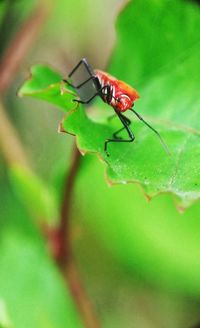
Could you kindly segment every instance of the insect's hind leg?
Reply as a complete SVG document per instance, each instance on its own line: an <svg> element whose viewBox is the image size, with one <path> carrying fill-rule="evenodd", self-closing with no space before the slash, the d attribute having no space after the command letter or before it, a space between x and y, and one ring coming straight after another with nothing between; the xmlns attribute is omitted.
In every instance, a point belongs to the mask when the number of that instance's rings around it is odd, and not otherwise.
<svg viewBox="0 0 200 328"><path fill-rule="evenodd" d="M135 137L129 126L130 124L128 123L129 119L128 119L123 115L120 113L116 111L116 113L118 116L124 127L121 129L124 129L125 128L128 134L129 138L130 139L117 139L115 138L111 139L107 139L104 144L104 150L107 156L109 156L108 149L107 151L108 145L108 143L113 142L133 142L135 138Z"/></svg>
<svg viewBox="0 0 200 328"><path fill-rule="evenodd" d="M83 101L79 99L73 99L74 102L77 102L83 104L87 104L91 102L96 96L101 96L102 91L108 86L106 85L104 86L97 90L97 91L92 97L87 100Z"/></svg>
<svg viewBox="0 0 200 328"><path fill-rule="evenodd" d="M85 81L80 84L76 86L74 85L66 79L63 79L63 82L67 83L70 86L74 88L78 89L88 82L93 79L94 81L94 82L98 83L98 79L94 73L92 69L89 65L86 59L84 58L82 58L78 63L72 70L68 75L69 79L72 76L81 65L84 65L89 75L89 78L85 80Z"/></svg>
<svg viewBox="0 0 200 328"><path fill-rule="evenodd" d="M117 135L125 129L125 126L115 132L113 135L113 139L114 138L119 140L123 138ZM126 115L121 114L121 118L122 116L125 121L126 121L128 127L131 123L131 120L125 116Z"/></svg>
<svg viewBox="0 0 200 328"><path fill-rule="evenodd" d="M63 79L63 82L67 83L68 85L76 89L79 89L80 88L88 82L92 80L96 81L94 80L99 79L94 75L92 76L91 76L86 80L84 81L80 84L76 86L72 84L72 83L65 79Z"/></svg>
<svg viewBox="0 0 200 328"><path fill-rule="evenodd" d="M74 73L79 67L82 63L83 64L88 72L90 74L88 75L93 75L92 69L85 58L82 58L80 61L72 70L68 75L68 77L71 77Z"/></svg>

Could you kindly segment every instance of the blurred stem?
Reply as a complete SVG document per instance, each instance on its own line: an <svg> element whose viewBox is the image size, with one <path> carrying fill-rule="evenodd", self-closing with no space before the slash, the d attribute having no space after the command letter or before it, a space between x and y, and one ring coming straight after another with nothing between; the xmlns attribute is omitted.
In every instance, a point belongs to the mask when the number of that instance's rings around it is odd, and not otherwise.
<svg viewBox="0 0 200 328"><path fill-rule="evenodd" d="M27 19L8 46L2 59L0 65L0 95L6 92L10 86L18 70L26 55L34 41L46 17L48 11L44 5L44 3L36 8L33 14L29 17ZM28 162L26 158L25 152L21 143L20 139L16 130L12 124L0 99L0 146L5 157L9 164L13 164L13 162L17 162L23 166L28 167ZM4 19L6 19L6 13L11 5L12 1L7 0Z"/></svg>
<svg viewBox="0 0 200 328"><path fill-rule="evenodd" d="M13 39L5 52L2 60L0 66L0 77L1 75L0 84L0 95L6 92L8 88L11 84L16 73L32 45L38 35L42 25L43 25L46 18L49 10L47 6L46 7L43 3L38 6L32 14L22 26Z"/></svg>
<svg viewBox="0 0 200 328"><path fill-rule="evenodd" d="M70 225L69 225L71 205L72 201L73 193L73 189L80 164L80 160L81 156L80 153L77 148L75 144L73 147L72 161L71 166L69 170L69 172L67 172L64 184L63 193L63 198L61 206L60 221L59 232L60 250L58 258L58 262L60 267L63 268L71 255Z"/></svg>
<svg viewBox="0 0 200 328"><path fill-rule="evenodd" d="M82 285L79 273L73 256L71 244L70 218L71 210L71 206L73 197L73 193L74 185L76 180L77 174L80 164L81 156L75 144L73 147L72 163L68 173L65 179L63 194L63 200L61 206L60 225L57 231L56 238L58 244L56 248L58 252L55 258L61 271L70 290L76 304L85 327L88 328L99 328L100 326L95 315L90 301Z"/></svg>
<svg viewBox="0 0 200 328"><path fill-rule="evenodd" d="M86 293L81 282L80 276L75 262L72 256L71 255L63 271L64 276L69 285L71 293L75 301L83 322L85 328L100 328L100 325L95 315L94 310L91 304L91 302L86 294Z"/></svg>

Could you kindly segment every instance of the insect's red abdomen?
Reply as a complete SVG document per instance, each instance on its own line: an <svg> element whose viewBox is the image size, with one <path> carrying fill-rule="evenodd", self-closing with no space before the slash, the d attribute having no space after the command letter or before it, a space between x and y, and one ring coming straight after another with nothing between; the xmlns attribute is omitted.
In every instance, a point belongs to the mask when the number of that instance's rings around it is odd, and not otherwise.
<svg viewBox="0 0 200 328"><path fill-rule="evenodd" d="M137 91L133 88L127 84L122 81L118 80L114 77L104 72L99 70L95 70L95 72L98 78L101 85L101 87L108 85L110 86L111 91L110 91L112 94L109 103L106 96L105 97L104 101L116 109L121 112L124 112L129 109L133 107L134 101L138 99L139 95Z"/></svg>

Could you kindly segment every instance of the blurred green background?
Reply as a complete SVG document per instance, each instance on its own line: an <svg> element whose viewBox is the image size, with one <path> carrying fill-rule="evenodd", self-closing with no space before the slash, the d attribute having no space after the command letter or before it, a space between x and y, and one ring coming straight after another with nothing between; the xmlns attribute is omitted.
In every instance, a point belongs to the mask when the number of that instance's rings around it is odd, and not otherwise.
<svg viewBox="0 0 200 328"><path fill-rule="evenodd" d="M6 144L5 139L11 140L10 131L5 123L5 135L0 135L0 206L0 328L47 327L55 328L68 327L83 327L79 314L69 292L66 293L63 280L51 258L44 240L34 222L49 220L54 223L56 219L57 208L61 198L64 178L70 166L73 141L73 136L57 133L58 124L63 116L51 105L31 98L23 99L16 98L16 92L28 74L29 67L36 63L46 63L57 69L64 77L80 58L85 57L96 67L106 69L116 40L115 21L125 2L117 0L103 1L82 0L72 1L29 1L21 0L11 1L0 1L0 53L2 59L9 45L22 25L34 11L37 6L44 6L49 11L38 34L7 91L2 97L2 103L11 124L16 130L35 177L25 175L25 181L18 180L12 164L5 154L4 147L9 147L9 152L14 153L16 145L12 141ZM128 327L155 328L168 328L191 327L200 320L199 308L200 304L200 204L197 203L183 213L178 212L170 195L162 194L148 202L139 186L133 184L108 186L105 177L105 164L98 161L95 155L88 155L82 157L76 180L73 198L71 220L73 248L79 270L86 289L103 327L108 328ZM188 1L198 12L200 9L196 3Z"/></svg>

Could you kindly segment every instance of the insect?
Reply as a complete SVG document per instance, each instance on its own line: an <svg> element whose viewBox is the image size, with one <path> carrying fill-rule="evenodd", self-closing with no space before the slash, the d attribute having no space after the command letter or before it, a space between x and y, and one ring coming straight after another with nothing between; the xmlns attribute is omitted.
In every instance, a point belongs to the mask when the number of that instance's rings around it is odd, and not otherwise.
<svg viewBox="0 0 200 328"><path fill-rule="evenodd" d="M133 109L134 103L139 97L138 92L133 88L124 82L119 80L107 73L100 70L93 70L90 66L84 57L73 69L69 74L67 78L72 78L74 74L79 68L82 64L86 70L89 77L81 83L75 85L67 80L68 79L63 79L63 81L72 87L76 89L77 93L79 93L79 90L90 81L92 82L95 91L93 95L86 100L74 99L73 101L83 104L87 104L91 102L96 96L100 96L102 100L113 108L116 114L122 123L123 127L118 130L113 134L112 138L106 139L104 145L104 150L107 156L109 156L108 149L108 144L112 142L133 142L135 138L134 134L130 128L131 120L122 114L128 110L132 111L135 115L157 135L161 142L167 153L169 153L168 147L163 140L157 130L156 130L148 123ZM122 139L119 135L124 129L127 131L128 137L127 139Z"/></svg>

